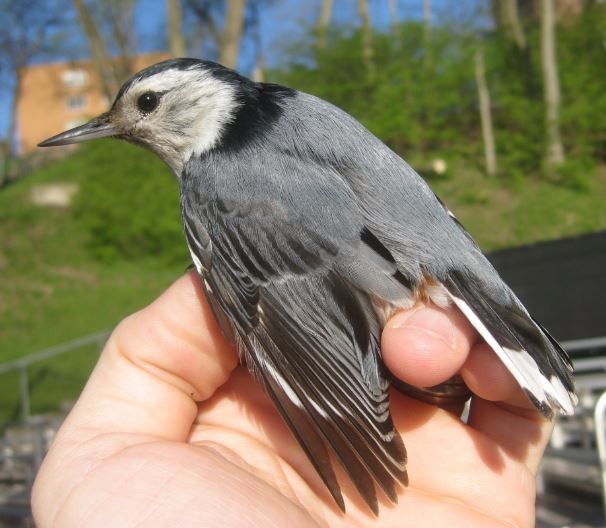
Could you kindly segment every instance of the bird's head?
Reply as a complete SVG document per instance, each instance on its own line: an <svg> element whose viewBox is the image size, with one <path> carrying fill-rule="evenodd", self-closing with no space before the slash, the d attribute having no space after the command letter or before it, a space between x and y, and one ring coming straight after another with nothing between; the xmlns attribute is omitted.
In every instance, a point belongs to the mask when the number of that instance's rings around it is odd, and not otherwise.
<svg viewBox="0 0 606 528"><path fill-rule="evenodd" d="M149 148L168 164L179 177L185 162L193 155L201 155L217 145L226 126L233 120L246 92L254 89L254 83L232 71L215 63L193 59L172 59L149 67L136 74L122 86L110 110L85 124L52 137L40 143L41 147L72 144L98 138L111 137L120 138Z"/></svg>

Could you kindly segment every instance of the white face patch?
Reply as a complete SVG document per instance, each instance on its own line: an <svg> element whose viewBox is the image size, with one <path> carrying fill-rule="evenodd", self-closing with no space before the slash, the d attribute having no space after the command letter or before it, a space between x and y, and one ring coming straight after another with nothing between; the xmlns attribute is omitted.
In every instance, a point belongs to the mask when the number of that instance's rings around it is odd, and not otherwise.
<svg viewBox="0 0 606 528"><path fill-rule="evenodd" d="M113 112L117 126L124 131L125 136L141 141L159 155L171 168L179 178L184 165L192 155L199 155L213 148L217 143L224 127L232 118L238 106L234 86L213 77L211 73L199 68L181 70L167 70L134 82L122 96ZM148 114L142 113L137 106L137 99L146 92L154 92L160 95L160 101L157 108Z"/></svg>

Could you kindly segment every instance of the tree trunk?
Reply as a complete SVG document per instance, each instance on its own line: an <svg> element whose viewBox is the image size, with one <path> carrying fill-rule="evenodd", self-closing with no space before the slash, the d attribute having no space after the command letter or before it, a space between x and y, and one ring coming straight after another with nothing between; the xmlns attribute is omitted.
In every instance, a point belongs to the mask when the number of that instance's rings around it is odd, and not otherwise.
<svg viewBox="0 0 606 528"><path fill-rule="evenodd" d="M388 0L388 9L390 22L390 26L392 35L397 35L398 31L398 27L397 4L397 0Z"/></svg>
<svg viewBox="0 0 606 528"><path fill-rule="evenodd" d="M316 45L318 49L323 50L326 48L327 40L327 34L332 14L333 0L323 0L320 15L317 24L317 38Z"/></svg>
<svg viewBox="0 0 606 528"><path fill-rule="evenodd" d="M431 27L432 21L431 4L430 0L423 0L424 26L424 37L425 59L425 66L428 70L430 68L432 61L431 38Z"/></svg>
<svg viewBox="0 0 606 528"><path fill-rule="evenodd" d="M166 0L166 4L168 19L168 38L170 54L174 57L183 57L185 54L185 42L182 33L182 12L180 0Z"/></svg>
<svg viewBox="0 0 606 528"><path fill-rule="evenodd" d="M108 53L104 42L88 9L83 0L73 0L74 6L78 14L80 21L89 44L91 53L95 67L99 76L103 93L111 100L117 88L117 83L113 71Z"/></svg>
<svg viewBox="0 0 606 528"><path fill-rule="evenodd" d="M492 121L490 95L486 79L484 56L483 50L478 50L475 55L475 74L478 91L479 103L486 167L486 171L489 176L494 176L497 171L497 166L495 145Z"/></svg>
<svg viewBox="0 0 606 528"><path fill-rule="evenodd" d="M362 25L362 56L368 75L372 78L375 72L373 42L373 36L369 10L368 0L358 0L358 10Z"/></svg>
<svg viewBox="0 0 606 528"><path fill-rule="evenodd" d="M134 29L134 8L135 0L106 0L100 4L105 7L105 16L109 22L111 27L113 39L117 45L119 52L119 56L110 63L113 69L113 74L117 84L121 85L133 72L131 61L131 50L136 49L133 41Z"/></svg>
<svg viewBox="0 0 606 528"><path fill-rule="evenodd" d="M231 68L236 68L239 54L240 43L243 31L245 13L247 0L227 0L224 30L221 39L221 43L219 55L221 63L225 66Z"/></svg>
<svg viewBox="0 0 606 528"><path fill-rule="evenodd" d="M16 69L15 83L13 89L13 96L11 104L6 142L5 155L3 165L2 173L0 176L0 188L9 183L11 175L12 163L16 156L15 148L20 147L17 145L15 146L17 122L17 116L18 98L21 86L21 74L20 67Z"/></svg>
<svg viewBox="0 0 606 528"><path fill-rule="evenodd" d="M520 9L527 13L532 9L534 15L535 3L538 7L540 0L534 2L526 1L520 4L519 0L492 0L491 5L491 12L494 23L503 33L509 39L515 44L516 49L512 51L513 56L520 60L527 99L536 99L538 95L539 86L534 64L532 51L528 45L528 41L523 28L520 15Z"/></svg>
<svg viewBox="0 0 606 528"><path fill-rule="evenodd" d="M388 0L388 9L390 25L390 31L393 38L397 45L403 43L403 31L398 14L398 7L397 0Z"/></svg>
<svg viewBox="0 0 606 528"><path fill-rule="evenodd" d="M518 8L518 0L501 0L500 4L501 10L501 17L506 26L508 33L522 52L527 48L527 41L521 25Z"/></svg>
<svg viewBox="0 0 606 528"><path fill-rule="evenodd" d="M541 50L543 73L544 94L546 109L546 124L547 142L546 161L549 166L559 166L565 161L564 151L560 133L560 88L557 67L554 10L554 0L541 0Z"/></svg>
<svg viewBox="0 0 606 528"><path fill-rule="evenodd" d="M253 69L252 76L253 81L258 82L264 82L265 78L265 61L263 49L263 44L261 32L261 28L259 8L258 2L254 2L252 5L252 18L251 22L253 33L252 35L254 43L255 53L255 65Z"/></svg>

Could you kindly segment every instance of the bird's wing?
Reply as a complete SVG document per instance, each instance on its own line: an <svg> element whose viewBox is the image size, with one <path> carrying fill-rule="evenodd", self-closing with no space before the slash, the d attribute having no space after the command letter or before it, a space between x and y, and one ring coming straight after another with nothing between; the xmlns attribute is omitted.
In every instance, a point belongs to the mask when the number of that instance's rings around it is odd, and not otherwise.
<svg viewBox="0 0 606 528"><path fill-rule="evenodd" d="M345 508L328 452L335 455L371 509L379 511L374 483L378 483L392 501L397 501L396 481L407 483L405 448L390 418L388 395L389 378L380 359L379 345L381 325L369 296L344 279L337 269L358 261L388 280L396 267L371 248L369 235L365 234L354 196L341 180L333 175L305 171L305 167L297 163L287 167L290 185L271 181L271 174L266 174L263 186L240 186L237 191L215 186L216 197L208 201L191 189L185 189L182 199L185 230L192 255L199 268L209 297L220 322L230 321L236 340L249 368L260 380L340 507ZM200 220L201 216L209 220L205 226Z"/></svg>
<svg viewBox="0 0 606 528"><path fill-rule="evenodd" d="M444 211L450 228L465 237L463 244L467 246L468 257L456 265L452 265L442 282L453 301L506 366L534 405L545 417L551 418L555 410L568 415L573 414L577 399L574 391L573 366L568 355L546 329L532 317L514 293L502 280L463 225L441 200L436 196Z"/></svg>
<svg viewBox="0 0 606 528"><path fill-rule="evenodd" d="M450 297L504 363L538 409L546 416L551 416L555 410L568 414L572 413L575 402L571 363L567 355L547 331L532 318L519 300L504 282L457 219L439 200L420 176L404 161L354 119L334 106L309 95L301 94L287 105L283 121L288 130L305 131L295 137L296 147L304 159L310 156L336 168L355 194L363 215L365 225L392 256L401 274L416 293L430 284L441 300Z"/></svg>
<svg viewBox="0 0 606 528"><path fill-rule="evenodd" d="M518 298L504 282L469 234L448 208L433 194L422 179L399 158L383 166L383 174L375 169L378 164L359 167L357 175L352 179L352 167L348 168L348 178L355 183L364 179L383 183L370 193L364 185L357 185L356 192L360 201L369 205L363 210L364 222L392 255L399 270L410 282L410 287L418 296L431 298L441 305L445 296L451 299L506 366L537 409L549 419L555 411L572 415L576 399L572 374L572 365L566 353L543 327L531 316ZM436 297L418 293L428 285L439 286Z"/></svg>

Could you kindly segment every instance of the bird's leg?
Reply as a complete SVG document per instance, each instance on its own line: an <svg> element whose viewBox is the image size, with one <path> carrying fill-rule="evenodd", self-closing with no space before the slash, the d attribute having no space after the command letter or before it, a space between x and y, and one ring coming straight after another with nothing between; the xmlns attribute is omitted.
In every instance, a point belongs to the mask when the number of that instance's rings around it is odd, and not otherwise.
<svg viewBox="0 0 606 528"><path fill-rule="evenodd" d="M416 387L408 384L400 380L393 380L393 384L397 389L405 394L423 402L449 410L461 410L464 404L473 394L459 375L455 375L443 383L430 387Z"/></svg>

